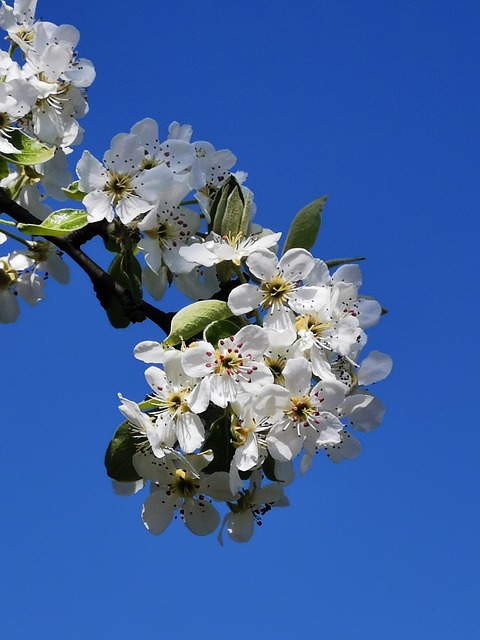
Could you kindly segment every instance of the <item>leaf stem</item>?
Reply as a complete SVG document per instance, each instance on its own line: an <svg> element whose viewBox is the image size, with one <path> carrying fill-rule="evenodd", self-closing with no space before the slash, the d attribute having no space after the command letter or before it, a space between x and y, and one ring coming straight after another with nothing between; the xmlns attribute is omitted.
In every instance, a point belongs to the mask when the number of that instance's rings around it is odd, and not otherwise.
<svg viewBox="0 0 480 640"><path fill-rule="evenodd" d="M33 243L22 238L11 232L6 229L5 229L1 232L3 233L10 238L17 241L25 246L30 249L32 249L32 245Z"/></svg>

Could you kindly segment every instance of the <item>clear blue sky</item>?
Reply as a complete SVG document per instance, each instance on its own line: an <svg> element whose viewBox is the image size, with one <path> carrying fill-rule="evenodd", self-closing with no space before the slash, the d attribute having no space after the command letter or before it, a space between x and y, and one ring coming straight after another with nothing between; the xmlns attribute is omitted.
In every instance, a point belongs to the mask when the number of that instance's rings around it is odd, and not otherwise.
<svg viewBox="0 0 480 640"><path fill-rule="evenodd" d="M91 89L84 147L100 158L113 136L147 115L156 119L165 132L172 119L193 124L195 137L234 151L256 197L259 223L286 232L290 218L305 203L328 192L330 196L315 253L324 259L365 254L363 291L377 297L390 312L370 334L369 346L392 354L395 370L374 389L388 409L382 427L362 439L363 451L358 460L335 466L319 459L307 475L289 488L291 508L271 512L248 545L219 547L214 537L194 538L177 521L160 538L147 534L139 519L142 495L127 499L114 497L103 469L103 451L120 419L116 392L138 400L146 393L142 364L132 359L131 350L139 340L163 338L155 326L146 323L118 332L110 328L82 273L72 268L72 285L66 289L49 280L46 301L33 309L24 307L16 325L1 327L2 375L0 470L2 489L0 631L8 640L162 638L254 640L302 638L382 640L477 639L479 624L478 418L476 414L478 347L479 125L479 4L449 0L403 2L274 0L137 2L40 0L38 15L57 24L70 23L81 29L80 54L94 61L98 77Z"/></svg>

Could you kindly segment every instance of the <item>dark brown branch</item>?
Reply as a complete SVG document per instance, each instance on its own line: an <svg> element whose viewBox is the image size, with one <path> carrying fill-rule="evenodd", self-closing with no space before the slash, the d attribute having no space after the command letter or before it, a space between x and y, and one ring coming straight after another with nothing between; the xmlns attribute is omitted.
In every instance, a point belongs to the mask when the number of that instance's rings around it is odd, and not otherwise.
<svg viewBox="0 0 480 640"><path fill-rule="evenodd" d="M148 318L168 335L170 329L171 319L174 314L165 312L143 301L137 304L127 289L117 283L113 278L91 259L79 248L81 244L104 232L105 226L100 223L94 223L83 235L74 233L60 238L47 236L42 236L56 246L78 264L83 271L89 276L100 304L105 308L109 305L112 295L118 298L125 314L131 322L141 322ZM8 215L19 223L40 225L41 221L27 210L9 198L2 188L0 191L0 210Z"/></svg>

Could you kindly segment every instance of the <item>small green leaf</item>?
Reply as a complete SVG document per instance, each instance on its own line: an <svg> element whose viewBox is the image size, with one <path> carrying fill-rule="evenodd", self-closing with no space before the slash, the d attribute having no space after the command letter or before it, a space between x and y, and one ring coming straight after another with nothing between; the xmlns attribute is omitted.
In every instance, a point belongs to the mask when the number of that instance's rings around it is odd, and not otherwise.
<svg viewBox="0 0 480 640"><path fill-rule="evenodd" d="M141 265L132 253L126 252L115 256L108 270L109 275L119 284L130 292L135 303L141 302L143 292L141 282ZM125 315L120 300L114 295L112 295L106 308L106 311L110 322L114 328L126 328L130 323L130 319Z"/></svg>
<svg viewBox="0 0 480 640"><path fill-rule="evenodd" d="M128 421L124 421L117 429L107 448L104 461L108 476L113 479L122 482L132 482L140 479L132 463L132 459L137 450L129 425Z"/></svg>
<svg viewBox="0 0 480 640"><path fill-rule="evenodd" d="M67 187L61 189L70 200L82 201L86 194L79 190L79 181L74 181Z"/></svg>
<svg viewBox="0 0 480 640"><path fill-rule="evenodd" d="M262 464L262 471L267 479L274 482L277 482L274 471L275 467L275 461L269 453Z"/></svg>
<svg viewBox="0 0 480 640"><path fill-rule="evenodd" d="M19 129L16 129L10 134L9 139L13 146L17 148L19 152L6 154L2 152L1 156L16 164L29 165L41 164L48 161L53 157L55 149L28 136Z"/></svg>
<svg viewBox="0 0 480 640"><path fill-rule="evenodd" d="M230 176L219 191L217 193L212 204L210 213L211 217L211 221L209 231L211 230L217 234L222 235L222 226L227 207L228 199L234 190L238 187L238 183L233 175Z"/></svg>
<svg viewBox="0 0 480 640"><path fill-rule="evenodd" d="M325 263L329 269L337 267L342 265L360 261L365 260L365 257L353 257L351 258L342 258L329 260L325 261Z"/></svg>
<svg viewBox="0 0 480 640"><path fill-rule="evenodd" d="M39 225L18 224L17 229L25 234L58 237L64 236L71 232L84 227L88 224L87 216L86 212L82 210L66 209L62 209L52 213Z"/></svg>
<svg viewBox="0 0 480 640"><path fill-rule="evenodd" d="M2 179L8 176L9 174L8 164L6 160L5 159L0 157L0 179Z"/></svg>
<svg viewBox="0 0 480 640"><path fill-rule="evenodd" d="M223 415L212 424L209 429L209 433L201 450L203 451L210 449L214 452L214 458L204 470L204 473L209 474L219 471L229 471L232 458L236 450L231 443L230 421L228 416Z"/></svg>
<svg viewBox="0 0 480 640"><path fill-rule="evenodd" d="M216 345L220 339L235 335L242 326L239 321L235 322L236 319L225 319L227 320L214 321L207 326L204 331L204 340L211 343L212 345Z"/></svg>
<svg viewBox="0 0 480 640"><path fill-rule="evenodd" d="M225 302L217 300L206 300L193 303L180 310L173 318L170 333L163 343L168 346L174 346L195 336L203 331L208 325L217 320L222 320L232 316L232 313Z"/></svg>
<svg viewBox="0 0 480 640"><path fill-rule="evenodd" d="M321 223L321 214L327 199L326 195L315 200L300 210L294 218L290 226L285 242L282 253L283 254L290 249L295 248L303 248L307 250L311 249L315 243Z"/></svg>
<svg viewBox="0 0 480 640"><path fill-rule="evenodd" d="M240 187L237 183L228 197L224 215L221 224L221 231L219 235L233 237L237 236L241 229L244 209L244 200Z"/></svg>

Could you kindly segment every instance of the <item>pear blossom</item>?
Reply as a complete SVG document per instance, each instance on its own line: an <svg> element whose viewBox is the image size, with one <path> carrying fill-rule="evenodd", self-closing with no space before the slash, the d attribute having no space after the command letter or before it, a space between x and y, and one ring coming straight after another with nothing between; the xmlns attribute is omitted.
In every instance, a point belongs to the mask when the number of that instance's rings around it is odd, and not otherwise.
<svg viewBox="0 0 480 640"><path fill-rule="evenodd" d="M19 314L19 304L16 296L18 295L26 302L31 305L36 305L44 296L43 290L44 282L42 278L34 271L29 269L30 264L24 255L18 251L11 254L0 258L0 322L5 323L10 323L15 321Z"/></svg>
<svg viewBox="0 0 480 640"><path fill-rule="evenodd" d="M193 377L202 378L197 391L198 402L203 403L206 397L219 407L225 408L229 402L233 402L238 394L243 391L254 393L273 381L273 377L270 371L263 362L263 355L268 345L268 337L266 333L261 327L251 325L243 328L234 336L219 340L217 348L205 341L196 342L182 354L182 365L186 373ZM193 399L191 403L192 408L197 404Z"/></svg>
<svg viewBox="0 0 480 640"><path fill-rule="evenodd" d="M289 505L288 499L284 494L283 488L277 484L268 484L262 487L260 486L261 480L261 474L255 472L252 476L248 490L242 493L236 504L228 504L231 510L224 518L218 537L219 542L223 547L223 531L226 526L228 537L233 541L239 543L245 543L249 541L253 534L255 524L262 525L262 518L273 507L284 507Z"/></svg>
<svg viewBox="0 0 480 640"><path fill-rule="evenodd" d="M144 503L142 511L142 521L147 530L152 534L159 535L166 529L173 519L176 511L178 511L186 527L196 535L203 536L212 533L217 527L220 521L220 516L207 497L219 500L234 500L236 496L229 488L227 473L202 474L202 470L209 462L208 455L203 454L198 456L188 456L188 465L183 464L180 459L172 459L170 463L163 466L163 471L159 470L157 481L151 483L151 492Z"/></svg>
<svg viewBox="0 0 480 640"><path fill-rule="evenodd" d="M234 265L239 266L243 259L262 248L270 249L276 245L282 234L269 232L264 235L259 235L244 236L240 234L234 237L222 237L217 234L212 232L203 243L197 243L184 247L180 248L180 254L186 261L190 262L208 267L218 264L223 261L231 261Z"/></svg>
<svg viewBox="0 0 480 640"><path fill-rule="evenodd" d="M28 48L33 38L33 30L37 0L15 0L12 8L2 0L0 11L0 27L7 31L8 37L20 47L25 52Z"/></svg>
<svg viewBox="0 0 480 640"><path fill-rule="evenodd" d="M345 387L340 383L330 381L326 384L321 382L312 387L311 382L311 365L304 357L290 359L283 372L285 382L283 387L273 384L264 386L257 395L255 403L255 411L265 417L269 417L271 428L266 438L269 451L274 458L283 461L291 460L299 454L306 440L316 445L340 442L339 432L343 427L338 417L338 407L345 397Z"/></svg>
<svg viewBox="0 0 480 640"><path fill-rule="evenodd" d="M158 436L161 441L173 447L177 440L182 451L186 453L192 453L202 445L205 439L205 430L202 422L198 415L191 410L188 403L192 389L195 385L195 381L186 376L181 365L181 353L175 350L165 352L163 359L164 370L152 366L146 370L145 377L153 392L150 398L153 406L152 415L155 419L155 426L159 433ZM196 410L199 414L208 407L208 400L205 396L202 402L197 399Z"/></svg>
<svg viewBox="0 0 480 640"><path fill-rule="evenodd" d="M300 302L305 303L312 302L319 288L313 286L302 286L301 283L314 267L314 260L311 254L303 249L289 249L279 261L273 252L266 249L260 249L250 254L246 261L247 266L252 275L260 281L260 286L248 283L239 285L231 292L228 299L228 306L235 315L242 315L260 307L266 312L264 319L264 326L271 331L277 332L286 344L291 344L297 337L294 324L295 317L292 308L297 307Z"/></svg>
<svg viewBox="0 0 480 640"><path fill-rule="evenodd" d="M160 165L147 171L140 168L145 153L136 136L131 134L119 134L112 139L110 150L104 154L103 165L86 150L77 165L77 172L79 179L79 189L87 194L83 200L88 213L89 222L99 221L105 219L111 223L116 213L123 223L127 224L153 208L159 191L159 186L165 179L165 169Z"/></svg>

